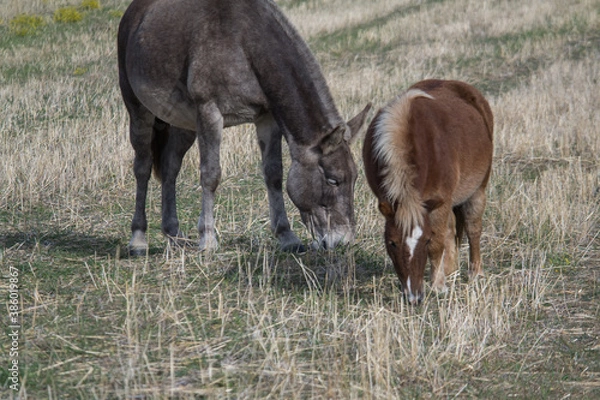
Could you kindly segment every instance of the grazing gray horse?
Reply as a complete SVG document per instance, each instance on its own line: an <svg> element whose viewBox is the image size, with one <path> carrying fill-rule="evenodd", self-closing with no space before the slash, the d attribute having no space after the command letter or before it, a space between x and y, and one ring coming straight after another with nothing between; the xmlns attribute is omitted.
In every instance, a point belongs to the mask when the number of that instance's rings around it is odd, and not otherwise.
<svg viewBox="0 0 600 400"><path fill-rule="evenodd" d="M120 22L118 40L119 84L130 118L130 140L135 152L134 171L137 183L135 214L132 221L132 237L128 247L131 254L145 254L148 248L146 237L147 224L145 207L148 183L153 167L162 184L162 231L175 242L184 238L177 218L175 184L185 154L197 138L199 143L202 196L202 207L198 223L201 250L217 247L213 210L216 190L221 178L220 149L223 128L251 122L256 126L270 208L271 229L285 251L305 251L301 240L291 231L283 200L282 136L287 140L292 160L287 181L287 193L299 210L303 221L320 247L331 248L340 243L349 243L354 237L353 194L357 171L349 146L363 124L371 105L347 123L339 115L318 64L306 44L272 0L133 0Z"/></svg>

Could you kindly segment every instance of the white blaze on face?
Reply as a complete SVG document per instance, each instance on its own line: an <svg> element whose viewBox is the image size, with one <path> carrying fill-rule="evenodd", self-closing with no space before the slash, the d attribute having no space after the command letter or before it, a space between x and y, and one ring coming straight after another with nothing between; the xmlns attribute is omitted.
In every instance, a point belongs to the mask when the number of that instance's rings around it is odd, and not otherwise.
<svg viewBox="0 0 600 400"><path fill-rule="evenodd" d="M411 236L406 239L406 244L408 247L410 256L409 260L413 258L415 248L416 248L418 241L422 235L423 233L422 228L421 230L420 226L416 226L413 230L411 234Z"/></svg>

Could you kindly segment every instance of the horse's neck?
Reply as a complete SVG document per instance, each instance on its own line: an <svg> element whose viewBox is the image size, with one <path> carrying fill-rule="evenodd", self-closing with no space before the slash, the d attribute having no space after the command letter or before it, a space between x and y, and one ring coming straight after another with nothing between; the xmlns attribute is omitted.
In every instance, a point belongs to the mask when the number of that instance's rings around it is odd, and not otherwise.
<svg viewBox="0 0 600 400"><path fill-rule="evenodd" d="M305 42L273 3L266 2L268 18L267 23L272 25L260 30L260 39L248 43L251 53L251 61L261 86L269 101L273 115L277 121L299 145L312 145L319 141L336 126L344 123L335 105L318 63Z"/></svg>

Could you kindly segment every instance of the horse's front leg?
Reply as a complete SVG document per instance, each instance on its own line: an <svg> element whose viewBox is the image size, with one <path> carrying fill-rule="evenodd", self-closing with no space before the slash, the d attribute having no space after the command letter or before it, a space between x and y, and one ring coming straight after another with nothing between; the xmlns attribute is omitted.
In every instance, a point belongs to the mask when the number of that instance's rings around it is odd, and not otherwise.
<svg viewBox="0 0 600 400"><path fill-rule="evenodd" d="M160 161L160 170L162 189L162 232L174 243L183 247L187 242L185 235L180 229L176 205L176 180L182 164L182 161L186 153L193 144L196 138L196 132L181 129L162 123L162 126L155 125L155 135L162 135L162 145Z"/></svg>
<svg viewBox="0 0 600 400"><path fill-rule="evenodd" d="M453 257L455 245L447 250L446 245L448 241L447 237L449 232L448 227L451 211L449 207L444 205L430 212L429 216L432 232L432 237L428 246L428 251L431 264L431 274L432 288L437 292L443 293L447 291L445 268L444 262Z"/></svg>
<svg viewBox="0 0 600 400"><path fill-rule="evenodd" d="M270 114L260 117L256 124L259 146L261 150L263 174L267 190L270 212L271 230L280 242L280 246L283 251L296 252L302 253L307 250L300 240L291 229L285 208L282 190L283 186L282 147L282 136L280 128Z"/></svg>
<svg viewBox="0 0 600 400"><path fill-rule="evenodd" d="M200 238L199 247L200 251L209 250L213 250L218 247L218 243L215 230L214 211L215 193L221 179L220 152L220 146L222 137L223 123L223 118L215 103L208 103L199 107L199 112L197 126L197 134L200 152L200 162L202 197L202 207L198 222L198 230Z"/></svg>
<svg viewBox="0 0 600 400"><path fill-rule="evenodd" d="M456 218L454 212L450 212L449 214L445 239L444 249L442 263L445 275L447 276L453 273L458 270L458 254L456 222Z"/></svg>

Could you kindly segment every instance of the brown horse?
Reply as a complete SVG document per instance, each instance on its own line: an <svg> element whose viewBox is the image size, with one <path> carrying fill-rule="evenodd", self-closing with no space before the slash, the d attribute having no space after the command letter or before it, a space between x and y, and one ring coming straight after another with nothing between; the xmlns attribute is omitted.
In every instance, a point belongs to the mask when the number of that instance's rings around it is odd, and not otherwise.
<svg viewBox="0 0 600 400"><path fill-rule="evenodd" d="M339 115L318 64L305 43L272 0L133 0L121 20L118 36L119 81L123 99L130 117L130 140L135 152L134 169L137 185L135 213L131 224L132 234L129 249L132 254L144 254L148 248L146 237L147 223L145 209L148 183L153 167L162 184L162 231L175 242L183 238L176 212L175 182L185 154L197 138L199 142L202 195L202 207L198 223L201 250L217 247L213 210L216 190L221 178L220 145L224 127L253 122L256 126L270 208L271 228L285 251L304 251L304 245L291 230L283 200L282 137L287 141L292 159L287 182L288 195L299 209L303 221L320 245L326 247L352 241L354 237L353 191L357 172L349 146L364 122L369 106L347 124Z"/></svg>
<svg viewBox="0 0 600 400"><path fill-rule="evenodd" d="M426 80L414 85L406 92L381 109L369 126L365 140L363 154L366 175L369 185L379 201L379 209L385 218L385 244L407 299L413 305L424 298L423 278L428 255L431 262L432 287L440 292L446 290L446 275L457 269L457 249L465 228L470 247L469 276L482 275L480 248L483 214L486 201L485 189L490 176L493 148L493 116L489 105L480 92L466 83L456 81Z"/></svg>

